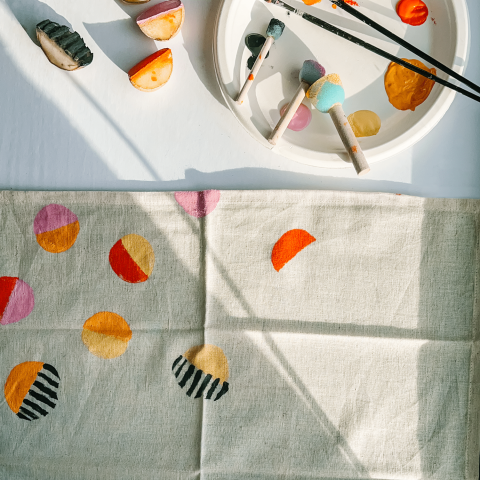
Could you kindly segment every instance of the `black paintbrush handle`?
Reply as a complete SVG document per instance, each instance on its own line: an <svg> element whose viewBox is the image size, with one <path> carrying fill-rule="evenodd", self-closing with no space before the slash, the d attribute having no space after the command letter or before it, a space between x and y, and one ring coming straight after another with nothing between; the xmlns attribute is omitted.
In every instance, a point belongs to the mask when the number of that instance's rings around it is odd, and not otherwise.
<svg viewBox="0 0 480 480"><path fill-rule="evenodd" d="M416 47L369 18L365 15L342 0L330 0L331 2L369 26L376 30L405 48L419 57L427 61L439 69L448 74L452 77L463 83L480 94L480 86L472 82Z"/></svg>
<svg viewBox="0 0 480 480"><path fill-rule="evenodd" d="M306 20L324 29L341 37L366 49L374 53L400 65L442 85L458 92L480 103L480 97L468 91L436 76L431 73L413 65L405 61L358 38L316 17L306 13L302 13L302 17Z"/></svg>

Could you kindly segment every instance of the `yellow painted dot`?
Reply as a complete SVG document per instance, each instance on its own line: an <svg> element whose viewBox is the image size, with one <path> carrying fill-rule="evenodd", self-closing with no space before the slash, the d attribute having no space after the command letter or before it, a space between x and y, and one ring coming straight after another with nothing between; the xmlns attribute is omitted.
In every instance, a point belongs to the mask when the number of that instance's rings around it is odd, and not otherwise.
<svg viewBox="0 0 480 480"><path fill-rule="evenodd" d="M349 115L348 120L356 137L367 137L376 135L379 131L381 127L381 120L379 116L374 112L366 110L360 110Z"/></svg>
<svg viewBox="0 0 480 480"><path fill-rule="evenodd" d="M111 312L99 312L88 319L83 326L82 336L82 340L92 354L101 358L108 359L112 359L124 354L132 337L132 332L128 324L121 316Z"/></svg>
<svg viewBox="0 0 480 480"><path fill-rule="evenodd" d="M228 362L226 357L221 348L214 345L205 344L203 345L195 346L187 351L183 356L193 365L198 369L203 371L206 374L210 374L214 378L219 378L222 383L228 380L229 374Z"/></svg>

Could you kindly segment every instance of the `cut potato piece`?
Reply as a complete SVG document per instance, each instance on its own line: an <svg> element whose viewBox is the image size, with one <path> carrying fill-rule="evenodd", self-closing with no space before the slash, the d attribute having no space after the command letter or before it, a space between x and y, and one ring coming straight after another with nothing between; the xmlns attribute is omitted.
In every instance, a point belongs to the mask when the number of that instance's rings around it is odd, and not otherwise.
<svg viewBox="0 0 480 480"><path fill-rule="evenodd" d="M36 33L42 49L50 62L60 68L65 70L70 71L85 67L91 63L93 59L93 54L85 44L83 40L77 32L73 32L66 26L62 26L49 20L45 20L36 25Z"/></svg>
<svg viewBox="0 0 480 480"><path fill-rule="evenodd" d="M137 24L145 35L155 40L169 40L175 36L179 31L184 22L185 12L183 4L180 0L167 0L151 7L143 13L137 18Z"/></svg>
<svg viewBox="0 0 480 480"><path fill-rule="evenodd" d="M173 70L173 62L172 53L169 47L156 52L143 60L130 70L128 73L130 81L134 87L142 91L150 92L156 90L164 85L169 79Z"/></svg>

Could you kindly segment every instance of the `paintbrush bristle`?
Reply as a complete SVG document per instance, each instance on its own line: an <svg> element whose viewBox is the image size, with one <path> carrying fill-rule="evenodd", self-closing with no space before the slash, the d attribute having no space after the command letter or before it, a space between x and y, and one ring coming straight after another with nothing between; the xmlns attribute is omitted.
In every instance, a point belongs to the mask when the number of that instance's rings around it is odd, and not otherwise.
<svg viewBox="0 0 480 480"><path fill-rule="evenodd" d="M279 20L274 18L270 21L265 35L273 37L275 41L279 39L281 36L285 28L285 24Z"/></svg>

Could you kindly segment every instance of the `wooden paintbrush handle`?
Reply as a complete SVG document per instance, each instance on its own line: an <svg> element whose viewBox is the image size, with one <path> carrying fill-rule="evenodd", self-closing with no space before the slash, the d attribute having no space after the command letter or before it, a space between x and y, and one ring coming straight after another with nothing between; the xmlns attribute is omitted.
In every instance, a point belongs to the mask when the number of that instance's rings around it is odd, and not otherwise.
<svg viewBox="0 0 480 480"><path fill-rule="evenodd" d="M274 42L274 38L272 36L268 36L262 48L245 83L236 100L237 103L241 105L245 99L251 86L261 67L265 58Z"/></svg>
<svg viewBox="0 0 480 480"><path fill-rule="evenodd" d="M306 95L306 93L310 86L307 82L301 82L301 83L295 94L293 98L274 129L268 140L272 145L275 145L284 133Z"/></svg>
<svg viewBox="0 0 480 480"><path fill-rule="evenodd" d="M336 105L329 110L329 113L338 132L341 139L354 166L356 171L359 176L367 174L370 170L368 163L357 139L355 136L341 105Z"/></svg>

